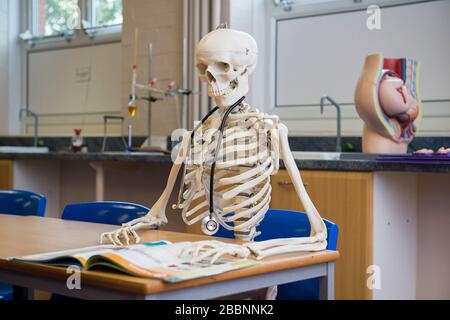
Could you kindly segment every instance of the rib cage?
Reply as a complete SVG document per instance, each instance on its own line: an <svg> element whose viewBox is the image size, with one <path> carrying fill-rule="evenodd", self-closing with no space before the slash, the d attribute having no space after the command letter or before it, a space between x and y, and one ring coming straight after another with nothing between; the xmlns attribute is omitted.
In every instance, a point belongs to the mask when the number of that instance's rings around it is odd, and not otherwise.
<svg viewBox="0 0 450 320"><path fill-rule="evenodd" d="M264 114L244 103L238 110L230 115L227 121L219 150L219 158L216 163L213 200L215 216L221 225L226 228L234 231L236 238L251 241L258 235L256 228L262 220L269 207L271 196L270 176L278 170L279 164L277 133L275 135L278 117ZM186 224L191 225L200 221L210 214L209 193L211 166L215 156L218 133L217 129L222 119L222 115L215 115L203 124L201 128L194 135L189 155L185 167L182 217ZM271 148L275 143L277 148Z"/></svg>

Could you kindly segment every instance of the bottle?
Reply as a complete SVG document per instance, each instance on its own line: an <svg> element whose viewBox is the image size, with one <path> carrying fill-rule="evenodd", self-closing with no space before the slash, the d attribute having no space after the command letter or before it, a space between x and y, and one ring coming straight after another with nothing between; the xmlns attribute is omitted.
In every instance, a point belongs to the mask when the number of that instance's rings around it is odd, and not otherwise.
<svg viewBox="0 0 450 320"><path fill-rule="evenodd" d="M81 152L83 147L83 137L81 136L81 132L82 130L78 128L75 128L74 131L75 135L72 138L71 142L71 146L72 152L78 153L76 152Z"/></svg>

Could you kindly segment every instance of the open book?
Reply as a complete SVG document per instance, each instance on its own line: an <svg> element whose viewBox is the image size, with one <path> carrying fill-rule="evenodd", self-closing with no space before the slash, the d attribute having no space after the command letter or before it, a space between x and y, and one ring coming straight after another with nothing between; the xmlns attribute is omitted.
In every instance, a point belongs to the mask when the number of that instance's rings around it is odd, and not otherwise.
<svg viewBox="0 0 450 320"><path fill-rule="evenodd" d="M251 266L257 263L255 260L223 257L212 265L207 262L189 263L190 258L181 256L183 249L193 244L190 242L182 242L173 244L167 241L154 242L127 246L128 247L117 247L110 245L106 245L76 249L56 252L9 258L8 260L65 267L76 266L85 270L100 270L111 269L125 273L133 276L159 279L169 282L178 282L218 274Z"/></svg>

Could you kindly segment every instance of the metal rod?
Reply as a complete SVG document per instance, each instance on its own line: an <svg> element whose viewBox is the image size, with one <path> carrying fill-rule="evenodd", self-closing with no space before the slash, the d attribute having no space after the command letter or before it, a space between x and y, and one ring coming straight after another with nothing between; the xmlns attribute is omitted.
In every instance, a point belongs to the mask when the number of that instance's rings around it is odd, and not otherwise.
<svg viewBox="0 0 450 320"><path fill-rule="evenodd" d="M183 88L188 88L188 48L187 35L188 37L187 28L187 21L185 24L186 31L185 29L185 37L183 40ZM182 102L180 114L180 122L181 128L186 128L187 130L187 121L186 117L187 111L188 96L183 94L182 98Z"/></svg>
<svg viewBox="0 0 450 320"><path fill-rule="evenodd" d="M128 128L128 148L131 153L132 150L132 125L130 124Z"/></svg>
<svg viewBox="0 0 450 320"><path fill-rule="evenodd" d="M23 112L28 118L29 116L33 117L34 121L34 146L36 147L38 146L39 136L39 116L28 108L29 107L24 107L19 110L19 118L21 121L22 117Z"/></svg>
<svg viewBox="0 0 450 320"><path fill-rule="evenodd" d="M34 134L34 146L37 147L38 145L39 129L39 116L38 118L37 114L34 114L35 123Z"/></svg>
<svg viewBox="0 0 450 320"><path fill-rule="evenodd" d="M152 130L152 102L151 95L152 97L152 93L149 89L148 94L149 97L148 104L148 146L152 145L151 141L152 135L151 128ZM152 80L152 60L153 44L149 42L148 55L148 81L149 85Z"/></svg>
<svg viewBox="0 0 450 320"><path fill-rule="evenodd" d="M325 101L328 101L336 108L337 112L337 136L336 149L337 153L342 151L341 146L341 109L340 107L331 97L327 96L323 96L321 99L320 104L321 112L323 115L324 109Z"/></svg>

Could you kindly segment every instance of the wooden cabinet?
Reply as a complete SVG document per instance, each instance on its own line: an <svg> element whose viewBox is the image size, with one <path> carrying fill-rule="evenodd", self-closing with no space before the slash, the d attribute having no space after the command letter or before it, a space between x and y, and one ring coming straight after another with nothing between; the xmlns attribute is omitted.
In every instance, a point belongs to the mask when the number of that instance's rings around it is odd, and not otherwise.
<svg viewBox="0 0 450 320"><path fill-rule="evenodd" d="M0 190L5 190L12 189L13 187L13 166L12 161L6 160L0 160Z"/></svg>
<svg viewBox="0 0 450 320"><path fill-rule="evenodd" d="M372 264L372 188L373 173L318 171L302 171L301 175L307 191L321 216L337 224L339 228L338 247L340 258L336 264L335 284L336 292L336 299L371 299L372 295L366 284L368 276L365 269ZM272 196L271 209L285 209L303 211L302 207L286 170L281 170L278 174L272 178Z"/></svg>
<svg viewBox="0 0 450 320"><path fill-rule="evenodd" d="M335 283L335 290L336 299L372 299L372 293L367 287L366 282L369 275L365 272L372 263L372 231L373 173L321 171L301 171L301 175L307 191L321 216L337 224L339 228L338 245L340 257L336 264ZM291 210L304 211L286 170L280 170L277 175L272 177L272 195L271 208ZM195 225L187 227L187 233L201 233L200 222Z"/></svg>

